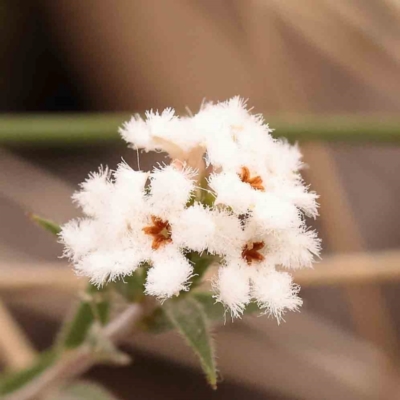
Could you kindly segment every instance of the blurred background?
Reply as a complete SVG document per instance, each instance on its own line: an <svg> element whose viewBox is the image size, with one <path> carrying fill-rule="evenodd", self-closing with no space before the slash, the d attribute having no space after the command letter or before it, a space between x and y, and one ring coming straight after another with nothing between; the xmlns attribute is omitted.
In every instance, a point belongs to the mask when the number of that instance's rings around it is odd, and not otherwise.
<svg viewBox="0 0 400 400"><path fill-rule="evenodd" d="M82 285L59 257L62 250L52 237L29 221L25 213L30 210L62 223L77 215L69 197L88 173L102 163L114 168L121 158L136 166L136 154L112 135L125 116L151 108L175 107L179 112L196 111L203 100L223 100L239 94L282 135L306 115L299 137L306 164L305 178L321 196L321 216L315 224L323 240L323 259L313 270L296 273L305 303L300 313L288 314L285 323L278 327L273 319L250 317L218 329L216 336L219 364L223 380L217 393L208 388L193 356L175 334L137 337L130 346L136 358L131 368L96 367L85 378L101 382L121 399L350 399L400 399L399 344L400 337L399 290L400 268L400 142L380 140L380 128L392 127L394 139L400 137L400 94L400 3L396 0L367 1L359 0L90 0L39 0L31 1L1 0L0 81L0 279L0 361L4 369L17 369L29 364L36 351L47 348ZM57 116L88 113L109 113L110 133L103 127L89 137L78 127L72 138L58 135L69 122ZM324 127L340 125L342 120L355 121L349 141L342 128L339 141L324 141ZM147 169L156 161L147 155L141 155L142 168ZM44 138L41 121L52 121L52 131ZM17 335L26 348L13 348L10 344ZM322 130L309 141L306 132L318 126ZM373 138L373 142L363 136L364 129Z"/></svg>

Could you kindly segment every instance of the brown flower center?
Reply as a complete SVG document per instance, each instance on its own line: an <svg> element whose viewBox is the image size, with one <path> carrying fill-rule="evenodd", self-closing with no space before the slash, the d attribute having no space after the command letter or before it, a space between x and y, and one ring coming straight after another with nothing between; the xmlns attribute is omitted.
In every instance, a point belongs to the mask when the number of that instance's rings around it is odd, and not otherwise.
<svg viewBox="0 0 400 400"><path fill-rule="evenodd" d="M265 190L262 179L261 177L257 175L258 176L251 177L249 169L246 167L242 167L241 172L239 176L242 182L247 183L254 189L257 190L263 191Z"/></svg>
<svg viewBox="0 0 400 400"><path fill-rule="evenodd" d="M256 242L252 243L249 243L244 246L242 252L242 258L246 261L248 265L251 265L253 261L257 261L260 262L264 260L265 258L259 251L265 246L264 242Z"/></svg>
<svg viewBox="0 0 400 400"><path fill-rule="evenodd" d="M172 242L171 233L171 227L168 221L164 221L158 217L151 215L152 225L144 227L142 230L146 234L153 236L152 248L155 250L159 249L162 246L168 243Z"/></svg>

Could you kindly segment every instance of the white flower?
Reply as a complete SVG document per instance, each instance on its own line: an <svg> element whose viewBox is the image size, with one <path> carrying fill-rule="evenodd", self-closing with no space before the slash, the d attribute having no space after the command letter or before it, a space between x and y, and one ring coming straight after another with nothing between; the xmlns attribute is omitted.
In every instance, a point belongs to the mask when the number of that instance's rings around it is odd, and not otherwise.
<svg viewBox="0 0 400 400"><path fill-rule="evenodd" d="M268 314L276 317L279 321L286 310L295 310L301 305L301 301L298 297L299 287L293 284L290 275L285 272L278 272L275 266L282 266L288 268L298 268L311 266L314 256L318 256L320 249L320 244L314 232L305 230L303 222L301 226L288 226L284 229L277 229L267 230L260 227L258 217L250 214L243 222L243 229L240 241L236 243L235 249L230 249L222 254L224 258L224 264L219 270L218 276L213 282L213 287L216 293L215 298L230 310L232 317L239 317L247 305L253 300Z"/></svg>
<svg viewBox="0 0 400 400"><path fill-rule="evenodd" d="M198 114L193 117L193 122L198 132L203 132L204 140L206 144L208 162L218 169L237 171L244 165L251 167L259 162L259 156L266 155L269 148L273 145L274 140L270 135L271 130L264 122L260 115L253 115L249 113L246 107L246 102L238 97L235 97L225 102L216 104L209 103L204 105Z"/></svg>
<svg viewBox="0 0 400 400"><path fill-rule="evenodd" d="M180 118L175 115L175 110L168 108L161 113L157 112L149 111L145 114L146 120L144 120L138 115L134 116L119 129L122 138L127 142L135 149L143 149L146 151L164 151L168 153L172 159L179 159L187 162L194 157L201 159L204 153L203 138L194 127L189 118ZM194 168L198 166L191 163Z"/></svg>
<svg viewBox="0 0 400 400"><path fill-rule="evenodd" d="M136 115L119 129L122 136L134 149L167 152L172 160L171 165L147 173L134 171L123 162L112 175L107 169L101 169L81 185L81 190L72 197L87 217L66 224L61 231L61 239L65 246L64 255L70 258L79 273L90 277L93 283L99 284L130 274L141 265L148 267L145 292L162 300L189 289L191 277L196 273L187 256L186 252L209 253L221 262L212 284L216 300L224 305L234 318L241 316L248 304L254 301L265 314L274 316L280 321L286 310L297 310L301 303L298 286L293 283L290 274L279 270L310 267L320 252L320 242L315 232L307 229L305 216L316 218L318 214L317 195L305 185L300 173L303 166L301 152L297 146L271 136L272 131L260 115L253 115L241 98L235 97L225 102L204 104L198 113L189 117L178 117L171 108L160 112L147 111L144 119Z"/></svg>
<svg viewBox="0 0 400 400"><path fill-rule="evenodd" d="M84 198L85 209L92 210L90 206L96 204L96 213L90 213L93 218L72 222L64 226L61 233L61 238L66 248L65 255L70 257L79 273L90 277L92 282L99 284L132 273L141 264L146 262L151 264L146 287L148 293L163 299L188 288L188 281L192 274L194 268L183 255L182 251L188 243L195 242L198 251L204 251L207 245L207 237L200 236L195 227L208 214L206 209L200 210L200 206L196 206L197 214L193 212L193 207L187 208L186 204L194 190L193 171L186 169L179 171L170 166L157 170L150 175L132 170L129 166L122 163L114 174L115 182L108 179L102 180L103 188L99 183L97 174L92 175L84 186L84 197L80 192L73 197L80 199ZM96 196L102 190L108 202L103 204ZM92 193L89 189L92 185L92 180L96 180L96 188L102 188ZM149 194L145 190L145 182L150 177Z"/></svg>

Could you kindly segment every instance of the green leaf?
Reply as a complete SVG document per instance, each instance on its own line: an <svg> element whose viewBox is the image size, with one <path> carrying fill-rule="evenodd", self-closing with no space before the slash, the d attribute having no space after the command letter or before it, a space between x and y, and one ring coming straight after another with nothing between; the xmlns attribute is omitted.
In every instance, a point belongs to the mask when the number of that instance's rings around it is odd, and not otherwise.
<svg viewBox="0 0 400 400"><path fill-rule="evenodd" d="M59 392L48 397L44 400L118 400L115 396L99 384L90 382L77 382L64 387Z"/></svg>
<svg viewBox="0 0 400 400"><path fill-rule="evenodd" d="M191 252L186 255L186 257L194 266L194 275L192 279L192 283L191 287L192 289L200 283L202 278L204 274L208 268L217 258L216 256L205 253L201 254L201 255L197 252Z"/></svg>
<svg viewBox="0 0 400 400"><path fill-rule="evenodd" d="M209 330L207 318L203 308L195 298L186 296L181 299L175 300L175 299L165 302L162 308L171 325L175 327L185 339L188 344L194 351L199 358L202 367L211 386L215 389L217 384L217 375L214 352L214 348Z"/></svg>
<svg viewBox="0 0 400 400"><path fill-rule="evenodd" d="M224 306L220 303L216 302L212 292L198 292L193 294L193 296L198 302L202 307L205 313L209 319L215 322L225 322L225 310Z"/></svg>
<svg viewBox="0 0 400 400"><path fill-rule="evenodd" d="M0 396L8 394L20 388L41 374L45 370L53 364L54 364L58 356L56 352L52 350L44 352L36 359L35 364L28 368L14 373L8 373L0 377Z"/></svg>
<svg viewBox="0 0 400 400"><path fill-rule="evenodd" d="M38 225L40 226L54 235L58 235L61 231L61 227L56 223L50 220L43 218L36 214L31 213L27 215L29 216L29 218Z"/></svg>
<svg viewBox="0 0 400 400"><path fill-rule="evenodd" d="M226 312L223 305L221 303L217 303L213 297L213 292L194 292L187 295L186 297L193 297L201 306L208 319L214 322L224 323L226 320ZM145 319L141 329L157 334L165 332L175 328L170 322L161 308L157 308L151 315ZM250 303L245 310L244 315L249 315L260 310L256 303Z"/></svg>
<svg viewBox="0 0 400 400"><path fill-rule="evenodd" d="M216 303L211 292L194 292L184 297L185 298L193 297L198 303L209 320L216 322L225 322L225 310L221 303ZM159 334L174 329L175 327L171 322L161 307L159 307L148 317L143 321L142 328L152 333ZM183 297L182 300L178 300L183 302Z"/></svg>
<svg viewBox="0 0 400 400"><path fill-rule="evenodd" d="M87 296L87 300L82 300L79 304L72 318L66 322L62 331L59 342L61 346L67 349L72 349L77 347L85 341L90 330L93 324L97 322L101 325L105 325L109 319L110 303L106 288L98 288L93 285L89 284L85 294Z"/></svg>
<svg viewBox="0 0 400 400"><path fill-rule="evenodd" d="M129 276L124 277L124 279L119 280L111 284L127 301L132 303L137 302L141 302L144 298L144 285L146 280L147 274L147 270L146 266L145 266L138 269L133 273Z"/></svg>

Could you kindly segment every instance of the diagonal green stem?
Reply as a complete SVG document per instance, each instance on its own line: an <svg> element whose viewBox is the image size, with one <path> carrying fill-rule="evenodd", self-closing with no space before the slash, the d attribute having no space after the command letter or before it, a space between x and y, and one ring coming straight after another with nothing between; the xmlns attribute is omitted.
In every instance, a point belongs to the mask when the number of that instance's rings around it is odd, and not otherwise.
<svg viewBox="0 0 400 400"><path fill-rule="evenodd" d="M68 381L88 370L96 361L95 357L89 346L84 344L79 347L69 352L65 352L57 362L43 372L35 379L18 390L3 398L3 400L33 400L37 398L49 389L61 382ZM138 304L132 304L113 321L104 328L104 335L107 339L116 344L125 338L130 337L136 326L142 318L144 313L143 306Z"/></svg>

